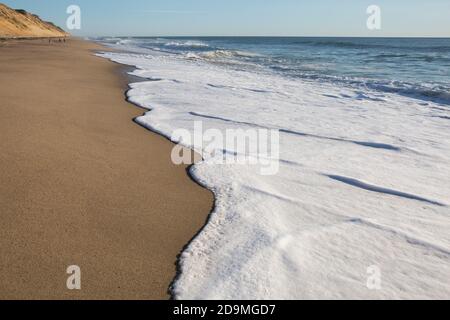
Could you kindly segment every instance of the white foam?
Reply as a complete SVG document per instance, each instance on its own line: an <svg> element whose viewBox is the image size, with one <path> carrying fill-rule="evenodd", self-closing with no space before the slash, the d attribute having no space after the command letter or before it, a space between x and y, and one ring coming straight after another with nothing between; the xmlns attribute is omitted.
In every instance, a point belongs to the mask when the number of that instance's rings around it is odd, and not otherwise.
<svg viewBox="0 0 450 320"><path fill-rule="evenodd" d="M199 41L193 41L189 40L185 41L181 41L177 40L179 41L170 41L166 43L165 42L165 46L172 47L179 47L198 48L205 48L210 46L206 43Z"/></svg>
<svg viewBox="0 0 450 320"><path fill-rule="evenodd" d="M181 273L172 290L177 299L331 299L446 298L450 297L450 185L450 121L436 116L433 102L425 107L417 100L392 94L382 94L368 90L361 92L348 88L289 79L273 74L233 70L202 61L164 54L150 54L102 53L103 57L138 68L133 75L160 80L132 84L128 96L131 101L152 111L137 119L139 123L168 137L178 128L193 130L193 121L204 121L204 127L221 129L253 126L281 129L281 161L279 175L261 176L257 167L237 165L219 165L205 161L192 168L192 176L215 193L216 206L208 224L183 253L180 261ZM366 270L375 264L381 271L381 290L370 290L366 285L369 275Z"/></svg>

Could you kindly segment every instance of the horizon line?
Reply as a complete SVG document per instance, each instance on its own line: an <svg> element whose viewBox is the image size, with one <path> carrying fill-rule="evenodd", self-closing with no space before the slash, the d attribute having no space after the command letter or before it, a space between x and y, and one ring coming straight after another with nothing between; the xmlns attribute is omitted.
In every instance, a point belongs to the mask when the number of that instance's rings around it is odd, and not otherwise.
<svg viewBox="0 0 450 320"><path fill-rule="evenodd" d="M147 35L149 36L139 35L86 35L82 36L73 35L71 36L78 37L121 37L144 38L153 38L157 37L166 38L186 38L191 37L202 38L209 38L213 37L220 38L260 38L373 38L384 39L388 38L395 39L450 39L450 35L448 36L331 36L309 36L301 35L303 36L285 35L225 35Z"/></svg>

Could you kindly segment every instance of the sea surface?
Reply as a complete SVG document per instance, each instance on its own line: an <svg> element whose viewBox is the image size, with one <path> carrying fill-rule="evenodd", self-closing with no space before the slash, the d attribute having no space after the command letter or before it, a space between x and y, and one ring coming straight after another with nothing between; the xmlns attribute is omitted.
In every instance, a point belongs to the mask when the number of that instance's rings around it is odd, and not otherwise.
<svg viewBox="0 0 450 320"><path fill-rule="evenodd" d="M243 37L203 37L199 38L105 38L101 40L109 43L135 46L188 57L208 60L212 62L233 65L238 69L252 69L256 66L287 77L350 85L356 87L375 89L384 92L392 92L416 97L420 99L437 101L447 105L450 104L450 38L317 38Z"/></svg>
<svg viewBox="0 0 450 320"><path fill-rule="evenodd" d="M450 298L450 76L450 39L378 38L271 38L259 37L157 38L109 37L95 40L121 51L98 53L102 57L137 68L132 74L142 78L142 82L130 84L128 100L150 111L137 119L138 123L167 137L202 152L205 145L179 139L172 134L181 128L195 136L195 123L201 122L203 130L213 129L223 132L230 129L276 130L280 133L278 172L272 175L263 175L258 164L219 164L213 155L239 152L228 147L204 157L204 161L192 167L190 172L194 179L215 193L216 205L206 226L184 251L179 262L181 273L172 287L173 297L182 299L335 299Z"/></svg>

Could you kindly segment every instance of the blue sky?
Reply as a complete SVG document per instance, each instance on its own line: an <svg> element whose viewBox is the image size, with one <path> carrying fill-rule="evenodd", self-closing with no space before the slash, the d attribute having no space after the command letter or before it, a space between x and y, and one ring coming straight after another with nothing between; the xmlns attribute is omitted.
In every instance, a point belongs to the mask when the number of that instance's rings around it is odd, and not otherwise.
<svg viewBox="0 0 450 320"><path fill-rule="evenodd" d="M84 36L99 36L103 35L118 36L219 36L223 35L240 36L245 35L266 36L425 36L450 37L450 0L274 0L100 0L0 0L7 5L17 9L26 9L65 28L67 19L66 8L72 4L79 5L82 11L82 29L72 34ZM366 8L374 3L382 8L382 30L369 31L366 26L367 15Z"/></svg>

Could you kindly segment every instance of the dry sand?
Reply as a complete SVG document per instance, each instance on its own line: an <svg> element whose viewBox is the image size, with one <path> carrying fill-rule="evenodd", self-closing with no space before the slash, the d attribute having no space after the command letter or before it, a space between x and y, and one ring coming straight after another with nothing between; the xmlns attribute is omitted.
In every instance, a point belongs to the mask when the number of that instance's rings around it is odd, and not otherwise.
<svg viewBox="0 0 450 320"><path fill-rule="evenodd" d="M50 44L44 40L2 42L0 46L0 299L165 299L169 297L167 291L176 271L176 258L184 246L204 224L213 204L212 194L194 183L188 176L185 167L175 166L170 162L171 142L131 122L133 118L142 114L143 110L124 101L126 82L122 67L93 55L92 50L99 48L94 44L78 40L71 40L65 44ZM66 288L66 268L70 265L81 266L81 291L71 291Z"/></svg>

